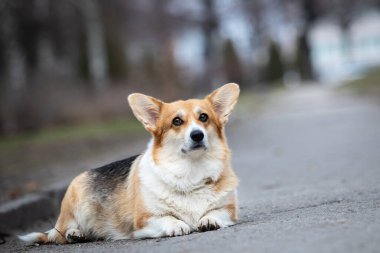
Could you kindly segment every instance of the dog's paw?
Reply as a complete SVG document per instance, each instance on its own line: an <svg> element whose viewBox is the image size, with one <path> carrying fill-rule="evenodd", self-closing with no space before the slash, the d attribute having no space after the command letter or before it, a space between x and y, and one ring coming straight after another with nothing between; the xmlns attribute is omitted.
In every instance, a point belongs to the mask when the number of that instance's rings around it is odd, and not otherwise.
<svg viewBox="0 0 380 253"><path fill-rule="evenodd" d="M68 243L76 243L85 241L85 237L83 233L78 229L68 229L65 236Z"/></svg>
<svg viewBox="0 0 380 253"><path fill-rule="evenodd" d="M208 231L215 230L219 229L221 226L216 219L212 218L214 217L204 216L206 217L201 218L198 224L198 230L202 232Z"/></svg>
<svg viewBox="0 0 380 253"><path fill-rule="evenodd" d="M188 225L184 222L180 220L178 220L171 222L172 224L165 229L165 236L178 236L190 234L191 230L190 226Z"/></svg>
<svg viewBox="0 0 380 253"><path fill-rule="evenodd" d="M148 220L145 226L141 229L137 230L133 232L133 238L137 239L165 237L186 235L191 233L191 229L189 225L182 221L175 218L171 216L165 216L163 217L153 217Z"/></svg>
<svg viewBox="0 0 380 253"><path fill-rule="evenodd" d="M224 228L230 226L234 224L234 222L231 218L230 214L227 210L223 209L219 209L211 211L201 218L198 223L198 230L203 232L206 231L212 230L216 230L220 228Z"/></svg>

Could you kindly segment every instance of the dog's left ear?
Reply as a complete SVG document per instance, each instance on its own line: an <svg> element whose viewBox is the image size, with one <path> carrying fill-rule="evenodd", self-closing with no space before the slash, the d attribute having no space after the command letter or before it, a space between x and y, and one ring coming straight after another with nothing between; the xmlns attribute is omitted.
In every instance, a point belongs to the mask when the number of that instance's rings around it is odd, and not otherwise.
<svg viewBox="0 0 380 253"><path fill-rule="evenodd" d="M207 96L206 99L209 100L215 112L219 118L222 123L225 124L228 120L228 118L232 111L238 99L240 91L240 89L238 85L234 83L228 83L217 89Z"/></svg>
<svg viewBox="0 0 380 253"><path fill-rule="evenodd" d="M156 124L160 114L161 109L163 102L155 98L138 93L135 93L128 96L128 101L133 113L136 117L144 126L147 131L152 132L156 130L157 126Z"/></svg>

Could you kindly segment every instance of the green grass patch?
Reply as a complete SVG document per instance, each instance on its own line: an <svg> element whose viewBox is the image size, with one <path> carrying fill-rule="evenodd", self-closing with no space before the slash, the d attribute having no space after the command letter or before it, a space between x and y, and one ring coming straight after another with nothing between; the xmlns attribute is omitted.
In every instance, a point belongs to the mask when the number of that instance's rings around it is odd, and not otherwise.
<svg viewBox="0 0 380 253"><path fill-rule="evenodd" d="M254 113L260 112L263 108L267 106L271 98L281 95L287 89L283 86L275 87L272 86L272 87L268 89L263 91L249 90L241 93L238 101L236 110L246 112L248 111Z"/></svg>
<svg viewBox="0 0 380 253"><path fill-rule="evenodd" d="M259 107L262 103L264 99L264 96L256 93L252 91L248 91L248 92L241 93L237 104L237 110L242 109L248 109L250 110Z"/></svg>
<svg viewBox="0 0 380 253"><path fill-rule="evenodd" d="M95 138L103 138L111 136L120 135L137 134L142 133L145 131L140 122L133 118L127 119L90 123L86 123L75 125L61 126L43 130L35 133L24 133L13 136L5 137L0 137L0 149L10 149L18 147L25 144L46 144L60 141L88 139Z"/></svg>
<svg viewBox="0 0 380 253"><path fill-rule="evenodd" d="M352 81L346 82L347 83L341 87L344 89L346 89L351 91L360 95L375 96L380 96L380 70L378 67L377 69L373 69L365 74L360 78Z"/></svg>

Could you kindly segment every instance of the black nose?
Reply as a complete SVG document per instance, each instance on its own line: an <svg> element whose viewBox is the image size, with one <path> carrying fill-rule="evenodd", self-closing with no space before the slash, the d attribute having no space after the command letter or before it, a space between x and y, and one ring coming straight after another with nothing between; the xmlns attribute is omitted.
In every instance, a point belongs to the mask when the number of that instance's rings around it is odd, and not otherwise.
<svg viewBox="0 0 380 253"><path fill-rule="evenodd" d="M199 142L203 140L204 136L203 132L199 130L193 130L190 134L191 139L196 142Z"/></svg>

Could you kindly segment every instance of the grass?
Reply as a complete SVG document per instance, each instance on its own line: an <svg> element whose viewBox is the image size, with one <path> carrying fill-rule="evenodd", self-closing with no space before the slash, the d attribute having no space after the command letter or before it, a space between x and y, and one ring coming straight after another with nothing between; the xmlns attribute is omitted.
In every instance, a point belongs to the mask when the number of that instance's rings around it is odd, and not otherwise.
<svg viewBox="0 0 380 253"><path fill-rule="evenodd" d="M107 137L117 135L124 135L142 133L144 130L141 124L136 119L132 118L130 119L126 119L92 123L86 123L75 125L61 126L43 130L35 133L24 133L13 136L1 137L0 140L0 150L17 148L26 144L47 144L61 141L78 140Z"/></svg>
<svg viewBox="0 0 380 253"><path fill-rule="evenodd" d="M45 146L55 143L71 141L84 141L94 139L106 139L109 137L120 135L139 134L146 133L141 123L137 121L134 117L129 117L125 119L120 119L97 122L74 124L53 127L41 130L37 132L22 133L11 136L0 136L0 157L6 151L15 149L26 146L44 145ZM237 110L250 111L255 111L260 110L261 107L268 98L264 95L269 92L262 92L258 93L253 91L242 92L237 106ZM276 90L281 90L277 88Z"/></svg>
<svg viewBox="0 0 380 253"><path fill-rule="evenodd" d="M120 136L137 135L146 133L141 123L137 121L134 117L128 117L130 118L104 121L57 126L41 130L37 132L22 133L11 136L0 136L0 162L9 155L9 152L15 152L26 147L47 147L61 143L71 143L95 140L105 140ZM257 108L262 102L262 96L250 92L242 93L239 103L239 107L248 108Z"/></svg>
<svg viewBox="0 0 380 253"><path fill-rule="evenodd" d="M377 98L380 97L380 70L378 67L377 69L373 69L364 74L361 78L352 81L346 82L346 84L342 86L342 89L350 91L359 95L361 95L373 97Z"/></svg>
<svg viewBox="0 0 380 253"><path fill-rule="evenodd" d="M125 150L126 145L132 145L134 139L139 138L146 132L140 122L134 119L121 119L92 123L85 123L74 125L61 126L43 130L39 132L20 134L13 136L0 138L0 176L4 179L3 183L0 187L0 203L8 200L39 189L39 187L48 184L52 178L66 177L77 173L84 169L75 166L70 166L86 159L95 159L100 155L108 153L120 152L124 150L128 154L128 150ZM69 167L64 170L57 169L65 166Z"/></svg>
<svg viewBox="0 0 380 253"><path fill-rule="evenodd" d="M258 91L256 90L251 90L244 92L241 93L235 110L239 113L239 112L245 114L255 114L260 113L263 109L267 107L273 97L276 97L284 92L287 89L283 86L274 86L273 84L272 88L265 90Z"/></svg>

